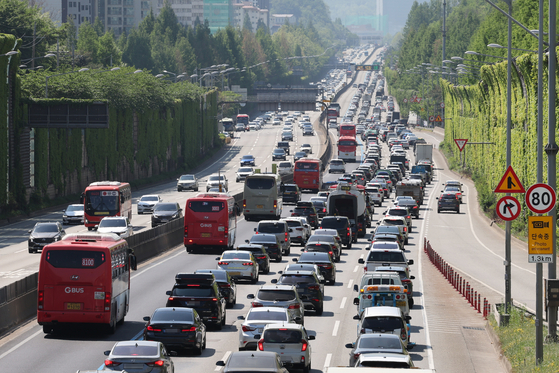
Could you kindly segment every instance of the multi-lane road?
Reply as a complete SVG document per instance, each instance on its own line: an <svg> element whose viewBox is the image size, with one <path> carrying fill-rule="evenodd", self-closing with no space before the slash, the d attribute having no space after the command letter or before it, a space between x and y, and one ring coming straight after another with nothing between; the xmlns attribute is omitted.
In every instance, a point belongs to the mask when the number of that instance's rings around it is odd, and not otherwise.
<svg viewBox="0 0 559 373"><path fill-rule="evenodd" d="M440 372L502 371L497 354L486 335L482 318L442 279L422 252L422 238L427 237L434 247L448 262L468 276L492 302L500 301L503 286L502 255L504 241L497 230L478 214L475 191L470 182L464 180L465 196L461 214L436 213L436 198L444 181L457 178L448 168L440 153L435 150L435 180L427 188L426 201L421 210L420 218L415 220L406 255L415 261L411 271L415 278L415 307L411 310L412 340L418 345L410 352L417 367L436 369ZM75 329L59 335L45 335L34 320L0 340L0 367L16 367L21 372L34 372L39 369L47 373L74 372L79 369L96 369L101 366L104 358L103 351L110 349L115 341L139 338L144 324L142 318L151 314L155 308L164 306L166 301L165 291L172 288L175 273L192 271L202 268L216 268L215 255L187 254L184 247L180 246L141 265L132 276L130 309L125 324L110 336L97 333L93 330ZM314 372L324 371L327 366L347 365L349 351L344 345L355 340L356 328L353 284L359 280L363 270L358 260L366 255L367 240L361 239L351 250L344 250L341 262L337 264L337 280L335 286L325 286L325 305L323 315L305 317L305 328L315 332L317 337L313 344L312 366ZM260 276L259 284L239 284L236 307L227 310L227 325L220 331L208 331L207 348L200 357L187 353L173 358L177 372L210 372L219 370L214 364L238 349L239 316L245 315L250 305L245 296L278 276L277 272L299 254L299 247L295 245L289 256L280 263L273 263L269 274ZM250 154L256 156L258 168L271 169L271 152L279 139L281 128L268 124L260 131L243 133L236 137L223 156L196 174L202 179L219 170L225 173L230 183L230 192L242 191L242 184L236 183L234 176L241 155ZM27 254L27 231L37 221L60 220L60 211L37 218L20 222L0 229L0 286L13 281L17 270L37 271L39 255ZM514 245L513 297L533 308L533 275L520 246ZM136 199L142 194L160 194L165 201L183 203L192 192L177 193L174 181L133 194ZM324 143L317 137L303 137L299 128L295 128L295 139L291 146L292 151L309 142L317 155ZM237 244L250 238L257 222L247 222L240 216ZM149 227L149 215L135 215L132 220L136 230ZM437 147L443 136L430 132L424 132L420 135ZM344 114L355 91L351 89L339 100ZM374 219L378 220L390 201L375 210ZM68 232L84 231L84 227L71 227ZM289 216L290 206L284 206L283 216ZM325 174L325 181L334 180L337 176ZM358 82L363 81L364 73L359 73ZM319 113L310 114L314 122ZM388 151L385 145L383 165Z"/></svg>

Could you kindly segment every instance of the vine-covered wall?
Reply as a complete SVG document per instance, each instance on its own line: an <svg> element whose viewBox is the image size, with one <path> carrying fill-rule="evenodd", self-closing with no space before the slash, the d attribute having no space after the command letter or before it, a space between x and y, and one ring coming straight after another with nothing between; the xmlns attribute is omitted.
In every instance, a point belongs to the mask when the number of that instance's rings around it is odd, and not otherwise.
<svg viewBox="0 0 559 373"><path fill-rule="evenodd" d="M490 194L493 204L498 197L492 193L506 170L507 86L507 61L493 65L485 66L481 69L481 81L475 86L454 86L447 82L443 82L447 117L452 118L446 121L444 147L451 158L451 162L458 162L460 154L454 142L456 138L468 139L468 142L493 142L495 145L466 145L464 156L466 165L476 180L478 191L485 189L485 195ZM538 57L534 54L526 54L515 59L512 68L512 90L511 101L512 105L511 150L511 164L515 172L526 189L536 182L537 164L537 67ZM547 56L544 60L543 137L543 146L547 145L548 115ZM526 225L528 210L524 204L523 198L519 198L523 204L521 217L513 223L519 226ZM547 182L547 155L543 154L543 182ZM557 111L557 103L552 110ZM490 200L485 207L492 205Z"/></svg>

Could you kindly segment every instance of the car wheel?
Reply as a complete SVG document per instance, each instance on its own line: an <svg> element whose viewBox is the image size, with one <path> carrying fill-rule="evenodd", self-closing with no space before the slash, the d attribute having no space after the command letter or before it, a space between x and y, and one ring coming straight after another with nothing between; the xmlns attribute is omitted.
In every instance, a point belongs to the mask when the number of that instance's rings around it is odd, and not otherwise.
<svg viewBox="0 0 559 373"><path fill-rule="evenodd" d="M194 191L198 191L199 189L197 186L194 190Z"/></svg>
<svg viewBox="0 0 559 373"><path fill-rule="evenodd" d="M224 310L223 316L221 322L221 324L219 325L224 326L226 325L226 313Z"/></svg>
<svg viewBox="0 0 559 373"><path fill-rule="evenodd" d="M46 334L52 333L53 331L53 330L52 326L44 325L43 326L43 332Z"/></svg>
<svg viewBox="0 0 559 373"><path fill-rule="evenodd" d="M460 210L459 207L456 211L457 214L460 214Z"/></svg>
<svg viewBox="0 0 559 373"><path fill-rule="evenodd" d="M414 304L414 300L415 299L411 298L408 300L409 304L409 308L413 308Z"/></svg>
<svg viewBox="0 0 559 373"><path fill-rule="evenodd" d="M28 252L32 254L36 252L34 249L29 248L28 251Z"/></svg>
<svg viewBox="0 0 559 373"><path fill-rule="evenodd" d="M334 279L330 280L328 281L330 282L328 282L330 286L334 286L336 281L335 277Z"/></svg>
<svg viewBox="0 0 559 373"><path fill-rule="evenodd" d="M408 243L408 238L406 238L404 242L405 245L409 244Z"/></svg>
<svg viewBox="0 0 559 373"><path fill-rule="evenodd" d="M285 251L285 255L290 255L290 247Z"/></svg>
<svg viewBox="0 0 559 373"><path fill-rule="evenodd" d="M252 285L253 284L255 284L259 281L258 280L259 277L257 273L256 277L251 280Z"/></svg>
<svg viewBox="0 0 559 373"><path fill-rule="evenodd" d="M268 266L267 266L265 271L263 271L264 274L268 274L270 271L270 267L268 263Z"/></svg>
<svg viewBox="0 0 559 373"><path fill-rule="evenodd" d="M277 262L281 262L282 260L282 255L280 254L281 255L277 258L276 259L275 261Z"/></svg>
<svg viewBox="0 0 559 373"><path fill-rule="evenodd" d="M412 233L412 226L410 226L409 229L409 233Z"/></svg>
<svg viewBox="0 0 559 373"><path fill-rule="evenodd" d="M322 301L320 305L316 310L316 314L317 316L321 316L323 313L323 305Z"/></svg>
<svg viewBox="0 0 559 373"><path fill-rule="evenodd" d="M439 209L437 209L437 213L440 213L442 211Z"/></svg>

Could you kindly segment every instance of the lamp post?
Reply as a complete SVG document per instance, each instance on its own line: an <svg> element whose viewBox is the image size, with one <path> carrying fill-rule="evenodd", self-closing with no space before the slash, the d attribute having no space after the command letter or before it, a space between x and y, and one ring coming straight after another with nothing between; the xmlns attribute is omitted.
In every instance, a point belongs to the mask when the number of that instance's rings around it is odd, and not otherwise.
<svg viewBox="0 0 559 373"><path fill-rule="evenodd" d="M52 53L49 53L44 56L32 58L20 61L23 64L19 67L22 68L27 68L27 66L26 66L28 62L33 61L33 62L36 60L46 58L55 57L56 55ZM31 69L38 68L33 66Z"/></svg>
<svg viewBox="0 0 559 373"><path fill-rule="evenodd" d="M6 201L9 201L9 195L10 173L10 145L9 141L10 137L9 135L10 129L10 117L11 117L10 113L9 96L8 98L6 122L7 126L6 131L7 129L6 160ZM0 55L0 57L8 57L8 61L6 73L6 84L8 91L8 96L11 93L9 88L10 86L9 78L10 76L10 68L11 56L17 55L18 51L13 50Z"/></svg>
<svg viewBox="0 0 559 373"><path fill-rule="evenodd" d="M46 77L45 86L45 98L48 98L48 80L52 77L53 77L70 74L75 73L76 73L76 71L73 71L69 72L48 76ZM87 68L83 68L77 71L78 72L84 72L90 70Z"/></svg>

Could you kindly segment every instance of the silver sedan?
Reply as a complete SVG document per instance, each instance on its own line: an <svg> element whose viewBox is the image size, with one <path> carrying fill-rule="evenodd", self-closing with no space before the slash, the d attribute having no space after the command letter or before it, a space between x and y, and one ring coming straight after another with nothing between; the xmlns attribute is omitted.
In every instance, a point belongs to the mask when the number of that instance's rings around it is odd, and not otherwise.
<svg viewBox="0 0 559 373"><path fill-rule="evenodd" d="M232 278L236 280L241 279L245 279L249 280L253 283L257 282L259 278L259 268L258 264L251 251L232 250L223 252L221 257L216 258L218 261L217 269L221 269L226 270Z"/></svg>

